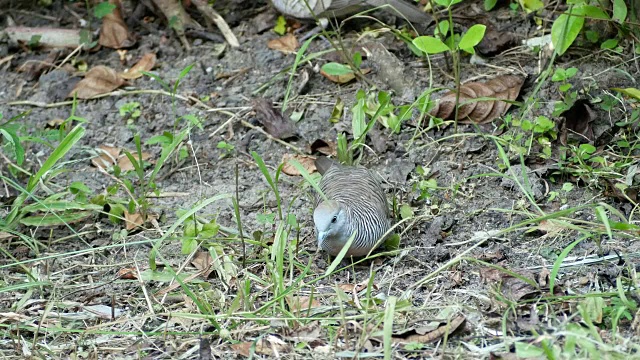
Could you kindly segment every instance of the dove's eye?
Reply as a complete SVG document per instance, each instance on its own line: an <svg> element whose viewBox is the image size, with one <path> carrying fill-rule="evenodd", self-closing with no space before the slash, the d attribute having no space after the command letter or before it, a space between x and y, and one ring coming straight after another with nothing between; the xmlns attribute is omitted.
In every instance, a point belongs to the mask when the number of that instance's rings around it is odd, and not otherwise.
<svg viewBox="0 0 640 360"><path fill-rule="evenodd" d="M337 216L333 216L332 221L331 219L331 223L336 223L337 220Z"/></svg>

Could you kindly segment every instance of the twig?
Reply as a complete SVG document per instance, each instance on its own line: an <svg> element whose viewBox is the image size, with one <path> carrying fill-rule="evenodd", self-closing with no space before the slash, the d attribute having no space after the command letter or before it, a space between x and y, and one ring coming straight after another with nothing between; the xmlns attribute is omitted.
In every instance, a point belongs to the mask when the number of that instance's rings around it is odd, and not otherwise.
<svg viewBox="0 0 640 360"><path fill-rule="evenodd" d="M219 15L213 8L208 5L207 1L201 0L192 0L192 3L195 4L198 9L207 21L212 21L218 28L220 30L227 41L232 47L239 47L239 42L222 16Z"/></svg>

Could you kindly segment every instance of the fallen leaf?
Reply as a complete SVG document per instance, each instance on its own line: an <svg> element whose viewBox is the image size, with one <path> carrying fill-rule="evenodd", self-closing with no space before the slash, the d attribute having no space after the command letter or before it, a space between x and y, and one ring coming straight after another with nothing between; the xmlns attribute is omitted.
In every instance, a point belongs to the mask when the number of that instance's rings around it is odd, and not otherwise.
<svg viewBox="0 0 640 360"><path fill-rule="evenodd" d="M62 124L63 124L65 120L57 118L55 119L54 119L47 121L45 125L45 129L59 129Z"/></svg>
<svg viewBox="0 0 640 360"><path fill-rule="evenodd" d="M304 155L296 155L286 154L283 156L282 163L284 164L282 168L282 172L288 175L293 176L302 176L299 170L288 161L295 160L301 164L304 168L310 174L317 171L316 167L314 163L315 158L310 156Z"/></svg>
<svg viewBox="0 0 640 360"><path fill-rule="evenodd" d="M590 106L590 102L586 99L578 99L571 107L560 115L564 120L560 127L560 133L559 140L561 144L566 145L569 135L574 135L573 138L577 138L579 143L592 143L595 139L592 127L591 122L595 120L596 116Z"/></svg>
<svg viewBox="0 0 640 360"><path fill-rule="evenodd" d="M518 37L515 33L508 31L499 31L493 26L487 26L484 36L479 44L474 48L481 54L487 56L492 56L501 53L510 48L517 45Z"/></svg>
<svg viewBox="0 0 640 360"><path fill-rule="evenodd" d="M363 284L339 284L338 287L339 288L346 292L350 292L348 293L354 292L354 288L356 293L366 289L367 285Z"/></svg>
<svg viewBox="0 0 640 360"><path fill-rule="evenodd" d="M100 155L91 159L91 163L95 166L104 170L108 170L116 163L120 153L120 149L112 146L104 145L100 145L96 150Z"/></svg>
<svg viewBox="0 0 640 360"><path fill-rule="evenodd" d="M271 357L288 353L292 350L286 343L272 335L267 335L266 338L261 338L256 341L255 346L255 353L257 354ZM247 357L249 357L251 353L251 348L254 343L252 342L244 342L236 344L232 344L231 349L238 354Z"/></svg>
<svg viewBox="0 0 640 360"><path fill-rule="evenodd" d="M109 48L118 49L129 47L135 44L135 42L130 34L127 26L122 17L120 0L109 0L109 3L115 5L115 8L108 14L102 18L102 24L100 32L99 43L101 45Z"/></svg>
<svg viewBox="0 0 640 360"><path fill-rule="evenodd" d="M294 313L300 314L316 307L322 306L315 297L312 301L310 297L303 297L292 295L294 296L286 296L286 300L290 310Z"/></svg>
<svg viewBox="0 0 640 360"><path fill-rule="evenodd" d="M423 334L416 333L401 337L396 336L392 337L392 342L402 344L415 343L428 344L439 340L445 337L451 338L451 334L455 332L463 324L466 319L464 316L460 315L448 322L444 323L436 329L427 333Z"/></svg>
<svg viewBox="0 0 640 360"><path fill-rule="evenodd" d="M102 94L110 92L125 84L125 80L120 77L114 70L108 67L100 65L95 67L88 71L84 78L77 84L67 97L73 97L75 93L79 99L87 99Z"/></svg>
<svg viewBox="0 0 640 360"><path fill-rule="evenodd" d="M331 141L320 139L316 139L313 143L309 145L308 151L313 154L317 152L324 155L333 157L337 157L337 147L336 143Z"/></svg>
<svg viewBox="0 0 640 360"><path fill-rule="evenodd" d="M125 226L127 230L132 230L138 227L140 227L144 224L144 220L142 214L138 213L129 213L126 209L124 212Z"/></svg>
<svg viewBox="0 0 640 360"><path fill-rule="evenodd" d="M504 75L495 78L483 83L479 82L470 82L461 85L458 103L458 119L460 123L475 123L482 124L490 122L505 114L511 105L510 103L501 100L515 101L525 80L521 77L510 75ZM456 91L448 91L440 98L434 107L430 112L430 115L447 120L455 118ZM475 99L480 99L477 101L472 101Z"/></svg>
<svg viewBox="0 0 640 360"><path fill-rule="evenodd" d="M267 47L274 50L280 51L287 54L296 53L297 49L299 45L297 38L293 34L289 33L281 37L271 40L267 43Z"/></svg>
<svg viewBox="0 0 640 360"><path fill-rule="evenodd" d="M130 171L134 170L135 168L130 160L126 155L122 154L123 155L120 155L118 159L117 164L123 172ZM151 154L146 152L142 152L141 154L142 156L142 160L145 161L149 160L151 158ZM139 160L137 152L132 152L131 154L133 155L136 161L138 161Z"/></svg>
<svg viewBox="0 0 640 360"><path fill-rule="evenodd" d="M118 74L124 79L135 79L143 76L142 71L148 72L155 66L156 62L156 55L153 53L147 53L130 69L128 71Z"/></svg>
<svg viewBox="0 0 640 360"><path fill-rule="evenodd" d="M285 139L295 137L297 133L297 128L293 122L283 117L280 111L276 109L272 106L271 102L263 98L257 98L253 100L253 108L256 113L258 119L268 133L273 136L280 139Z"/></svg>
<svg viewBox="0 0 640 360"><path fill-rule="evenodd" d="M202 277L207 279L213 271L212 267L213 259L209 251L198 251L196 253L191 261L192 265L197 269L202 272Z"/></svg>
<svg viewBox="0 0 640 360"><path fill-rule="evenodd" d="M137 279L137 274L136 269L132 268L121 268L117 273L116 277L119 279L123 279L132 280Z"/></svg>

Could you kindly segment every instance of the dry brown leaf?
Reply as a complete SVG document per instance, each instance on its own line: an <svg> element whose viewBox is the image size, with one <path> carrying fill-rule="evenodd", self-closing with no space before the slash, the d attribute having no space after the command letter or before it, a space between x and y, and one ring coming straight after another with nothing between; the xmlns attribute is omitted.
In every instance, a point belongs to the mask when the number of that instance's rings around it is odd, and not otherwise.
<svg viewBox="0 0 640 360"><path fill-rule="evenodd" d="M57 129L63 124L65 120L59 118L55 118L46 122L45 127L45 129Z"/></svg>
<svg viewBox="0 0 640 360"><path fill-rule="evenodd" d="M274 336L268 334L267 339L264 338L258 339L255 345L255 353L260 355L271 356L275 356L277 353L281 355L290 352L290 347L285 343ZM238 354L246 357L250 357L251 348L254 342L241 342L243 343L232 344L231 349Z"/></svg>
<svg viewBox="0 0 640 360"><path fill-rule="evenodd" d="M132 268L121 268L117 273L116 277L120 279L134 280L138 278L136 269Z"/></svg>
<svg viewBox="0 0 640 360"><path fill-rule="evenodd" d="M288 119L284 118L280 111L276 109L272 106L271 102L263 98L255 98L252 102L254 111L256 112L257 118L269 134L282 140L296 136L297 130L295 123Z"/></svg>
<svg viewBox="0 0 640 360"><path fill-rule="evenodd" d="M337 287L344 291L350 293L356 291L354 292L359 292L365 289L366 289L367 285L365 284L341 284Z"/></svg>
<svg viewBox="0 0 640 360"><path fill-rule="evenodd" d="M118 159L117 164L123 172L130 171L134 170L135 168L129 159L125 154L121 154ZM151 158L151 154L146 152L142 152L141 154L142 156L142 160L145 161L149 160ZM137 152L131 152L131 153L138 162L138 157Z"/></svg>
<svg viewBox="0 0 640 360"><path fill-rule="evenodd" d="M303 297L292 295L294 296L286 296L286 300L290 310L294 313L300 313L305 312L310 309L321 306L321 305L315 297L313 300L309 297Z"/></svg>
<svg viewBox="0 0 640 360"><path fill-rule="evenodd" d="M120 77L113 69L105 66L96 66L87 72L84 79L79 82L69 94L67 97L73 97L75 92L78 98L83 99L87 99L102 94L110 92L125 84L125 80Z"/></svg>
<svg viewBox="0 0 640 360"><path fill-rule="evenodd" d="M288 161L295 160L301 164L305 169L310 174L317 171L316 167L314 163L315 158L310 156L304 155L298 155L284 154L282 161L283 163L282 172L288 175L293 176L300 176L301 174L299 170Z"/></svg>
<svg viewBox="0 0 640 360"><path fill-rule="evenodd" d="M334 75L328 74L322 70L319 72L325 77L331 81L338 84L345 84L350 82L355 79L356 75L352 72L346 74L340 75ZM364 68L360 70L363 75L364 75L368 74L371 70L372 69Z"/></svg>
<svg viewBox="0 0 640 360"><path fill-rule="evenodd" d="M125 224L126 230L132 230L143 225L144 224L144 220L142 214L138 213L130 213L126 210L125 209L124 214Z"/></svg>
<svg viewBox="0 0 640 360"><path fill-rule="evenodd" d="M450 335L458 329L463 324L466 319L464 316L460 315L449 322L445 323L434 330L424 334L420 334L416 333L406 336L400 337L396 336L392 337L392 341L396 343L406 344L409 343L419 343L426 344L434 342L442 339L445 335L450 338Z"/></svg>
<svg viewBox="0 0 640 360"><path fill-rule="evenodd" d="M280 51L286 54L296 53L297 49L299 45L297 38L292 34L290 33L278 38L273 39L268 42L267 47L274 50Z"/></svg>
<svg viewBox="0 0 640 360"><path fill-rule="evenodd" d="M197 270L201 271L203 278L207 279L213 271L212 267L213 259L209 251L198 251L194 256L191 262Z"/></svg>
<svg viewBox="0 0 640 360"><path fill-rule="evenodd" d="M337 146L335 142L330 141L326 141L322 139L316 139L307 149L309 153L313 153L318 152L324 155L333 157L337 156Z"/></svg>
<svg viewBox="0 0 640 360"><path fill-rule="evenodd" d="M131 79L135 79L143 76L142 71L148 72L155 66L156 62L156 55L153 53L147 53L130 69L127 71L119 74L122 78L127 80Z"/></svg>
<svg viewBox="0 0 640 360"><path fill-rule="evenodd" d="M100 145L96 150L100 155L91 159L91 163L95 166L104 170L108 170L110 168L116 163L120 153L120 148L118 148L106 145Z"/></svg>
<svg viewBox="0 0 640 360"><path fill-rule="evenodd" d="M99 44L106 47L116 49L131 47L135 42L130 34L126 24L123 19L120 8L121 8L120 0L109 0L109 3L115 5L115 7L112 12L106 15L102 19L102 23L99 40Z"/></svg>
<svg viewBox="0 0 640 360"><path fill-rule="evenodd" d="M3 240L18 237L10 233L0 231L0 240Z"/></svg>
<svg viewBox="0 0 640 360"><path fill-rule="evenodd" d="M469 82L460 86L460 93L458 101L459 106L458 111L458 119L460 123L475 123L482 124L490 122L503 115L507 112L511 104L501 100L515 101L525 80L521 77L510 75L503 75L490 80L486 82ZM456 93L453 91L449 91L442 95L434 108L430 111L430 115L447 120L452 120L455 116L455 109ZM491 98L495 100L483 100L473 101L473 99Z"/></svg>

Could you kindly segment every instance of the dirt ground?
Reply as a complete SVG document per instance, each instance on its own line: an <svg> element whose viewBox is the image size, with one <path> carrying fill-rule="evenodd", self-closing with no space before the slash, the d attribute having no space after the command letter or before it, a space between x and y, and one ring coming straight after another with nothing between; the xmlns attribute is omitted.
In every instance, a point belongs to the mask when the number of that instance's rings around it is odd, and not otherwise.
<svg viewBox="0 0 640 360"><path fill-rule="evenodd" d="M363 19L350 22L342 35L347 44L381 43L402 65L399 72L383 59L364 59L368 80L335 85L316 70L335 53L299 65L293 85L310 76L303 90L294 85L285 116L302 111L295 138L278 141L261 131L260 114L253 110L254 98L264 98L279 108L287 92L289 69L296 56L267 48L278 13L265 1L215 1L216 6L240 41L239 48L227 47L219 54L219 42L189 37L192 49L187 51L159 15L130 27L137 40L122 62L119 52L108 48L73 55L74 64L104 65L122 72L146 53L155 52L158 62L152 72L171 85L188 65L194 65L178 86L176 98L157 92L164 89L158 80L145 76L100 99L78 101L75 112L86 132L35 192L42 198L59 192L69 199L68 186L79 181L89 189L90 198L101 195L129 204L122 178L140 186L134 174L119 176L99 170L91 161L100 145L135 150L135 134L144 142L165 132L176 133L190 125L182 116L193 115L202 120L202 129L193 126L181 147L187 156L171 156L158 174L156 185L160 195L148 197L153 220L132 231L100 212L64 226L19 226L13 230L24 236L2 239L0 314L3 335L0 350L3 358L244 358L252 342L257 342L256 357L323 358L383 356L387 312L392 303L393 358L515 358L518 345L548 343L563 350L573 324L590 330L578 309L591 294L609 293L595 308L611 308L622 288L632 292L638 243L633 232L615 228L609 237L593 204L603 204L612 221L635 224L635 201L614 195L606 175L578 174L560 166L560 142L553 140L551 159L541 159L538 146L522 157L495 139L509 133L498 120L482 125L461 124L429 129L417 127L418 110L397 135L379 125L370 136L360 163L381 175L387 195L413 212L398 228L401 238L399 250L323 276L333 260L317 249L312 221L313 190L301 176L279 175L278 184L284 215L294 214L297 223L288 234L283 265L274 260L280 227L273 217L278 213L276 196L250 153L258 153L273 176L285 155L318 155L309 149L316 140L335 143L338 132L351 133L351 111L358 89L395 91L394 104L409 103L429 87L455 87L455 82L444 55L431 56L430 63L417 57L389 31L357 39L356 32L375 25ZM46 126L51 120L69 118L72 108L64 99L81 77L62 68L49 68L35 78L17 69L27 61L48 61L49 51L15 47L5 40L0 45L0 58L13 57L1 65L0 111L5 121L25 111L18 133L26 139L24 169L35 174L59 142L59 132ZM563 97L556 82L539 80L549 55L519 44L521 40L541 36L551 23L536 26L532 17L504 6L485 13L480 2L465 2L455 11L461 31L475 22L492 23L500 33L514 33L518 41L497 55L483 57L483 62L471 63L468 55L462 57L461 81L482 81L510 73L526 78L517 101L537 98L524 117L545 116L559 123L552 104ZM616 53L593 47L577 46L555 62L559 68L577 67L578 75L568 80L581 97L596 102L612 94L611 88L633 88L640 72L632 50ZM202 219L216 219L222 232L205 242L216 244L231 274L203 276L189 255L181 252L183 234L180 215L214 197L228 195L197 210ZM77 28L78 22L69 9L90 20L82 4L55 0L51 6L5 1L2 5L3 18L9 16L19 25ZM606 145L596 143L618 121L632 122L633 105L622 99L607 110L592 105L594 140L601 155L615 162L620 158L607 146L623 138L633 141L632 132L618 132ZM637 351L634 308L613 333L608 318L592 319L604 339L597 346L614 358ZM22 192L10 183L27 186L27 175L8 172L10 154L5 146L0 170L3 180L0 217L7 217L15 197ZM130 102L139 102L140 116L129 122L118 111ZM244 256L233 203L236 190L246 247ZM329 121L338 98L345 102L344 115L336 124ZM307 52L312 53L332 47L327 39L316 38ZM290 295L308 301L304 313L295 313ZM142 145L154 161L161 157L161 145ZM184 287L172 281L168 269L184 274ZM151 272L150 255L157 248L157 273ZM562 255L564 266L552 276L552 266ZM382 20L394 25L395 16L374 12ZM278 266L283 266L283 288L278 289ZM578 349L566 358L590 357ZM569 245L583 238L566 256L561 254ZM524 114L519 106L511 106L510 115ZM420 188L429 179L435 180L436 187ZM121 276L124 268L134 272L132 279ZM629 164L635 164L635 153L628 152ZM222 141L233 146L233 151L218 145Z"/></svg>

